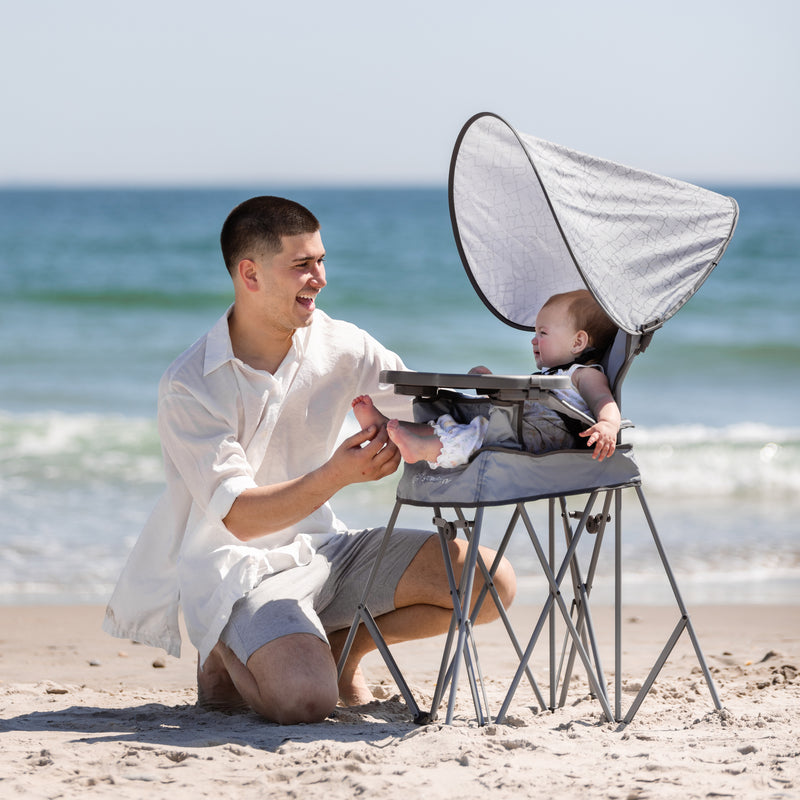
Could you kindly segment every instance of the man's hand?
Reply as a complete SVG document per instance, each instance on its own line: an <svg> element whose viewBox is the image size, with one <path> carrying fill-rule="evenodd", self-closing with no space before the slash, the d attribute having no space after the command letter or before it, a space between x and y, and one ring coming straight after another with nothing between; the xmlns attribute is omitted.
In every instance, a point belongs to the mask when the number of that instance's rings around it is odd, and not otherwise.
<svg viewBox="0 0 800 800"><path fill-rule="evenodd" d="M378 480L395 472L401 461L399 450L389 439L385 426L379 427L372 425L367 428L347 438L335 452L328 463L344 486L354 483Z"/></svg>
<svg viewBox="0 0 800 800"><path fill-rule="evenodd" d="M345 440L322 466L308 474L277 484L247 489L237 497L223 522L229 531L241 541L248 541L283 529L304 519L330 499L335 493L349 484L377 480L395 472L401 460L399 450L389 439L385 428L373 425Z"/></svg>

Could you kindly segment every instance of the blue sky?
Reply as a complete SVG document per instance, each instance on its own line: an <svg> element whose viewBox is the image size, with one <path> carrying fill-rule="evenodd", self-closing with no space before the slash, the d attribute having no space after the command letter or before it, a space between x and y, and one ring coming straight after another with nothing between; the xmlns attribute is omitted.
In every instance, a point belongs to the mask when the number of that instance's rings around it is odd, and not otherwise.
<svg viewBox="0 0 800 800"><path fill-rule="evenodd" d="M0 32L0 106L3 116L0 184L200 185L261 184L445 184L452 145L463 123L477 111L497 112L520 131L622 163L687 180L708 183L800 183L800 4L795 0L672 0L669 4L638 1L443 0L262 2L191 0L32 0L5 4Z"/></svg>

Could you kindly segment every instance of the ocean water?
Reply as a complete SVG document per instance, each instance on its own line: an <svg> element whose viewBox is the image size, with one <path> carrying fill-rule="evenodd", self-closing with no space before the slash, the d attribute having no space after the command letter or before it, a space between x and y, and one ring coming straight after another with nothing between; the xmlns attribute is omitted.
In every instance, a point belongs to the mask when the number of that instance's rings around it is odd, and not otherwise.
<svg viewBox="0 0 800 800"><path fill-rule="evenodd" d="M0 525L0 603L104 602L139 531L162 489L161 459L154 418L157 382L167 364L217 320L232 299L231 284L218 251L218 229L231 207L255 193L283 193L309 206L321 219L329 282L319 302L329 314L356 322L403 356L410 369L464 371L481 362L500 374L533 372L528 334L505 327L482 304L469 284L453 243L445 189L329 189L246 187L226 190L0 190L0 498L4 511ZM685 599L690 602L800 602L800 320L800 188L709 187L736 197L742 211L737 232L722 262L693 299L657 335L626 378L622 411L636 426L625 438L635 443L647 496ZM643 523L625 512L625 594L638 602L663 602L668 596ZM384 524L393 506L395 476L374 485L349 487L334 503L338 514L353 526ZM510 546L524 596L534 598L544 589L530 545L519 537ZM597 572L596 593L607 591L610 564L605 551ZM400 522L430 526L430 513L412 509ZM505 523L491 512L485 535L488 543Z"/></svg>

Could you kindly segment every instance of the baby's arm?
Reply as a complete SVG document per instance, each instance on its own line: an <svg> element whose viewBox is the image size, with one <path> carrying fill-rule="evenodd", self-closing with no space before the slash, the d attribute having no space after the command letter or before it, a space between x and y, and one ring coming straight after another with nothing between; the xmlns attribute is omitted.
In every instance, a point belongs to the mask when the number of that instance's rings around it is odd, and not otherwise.
<svg viewBox="0 0 800 800"><path fill-rule="evenodd" d="M621 414L612 394L605 374L600 369L590 368L575 370L572 378L574 385L586 402L597 420L596 424L579 434L582 438L587 438L587 446L594 447L593 458L601 460L614 454L621 421Z"/></svg>

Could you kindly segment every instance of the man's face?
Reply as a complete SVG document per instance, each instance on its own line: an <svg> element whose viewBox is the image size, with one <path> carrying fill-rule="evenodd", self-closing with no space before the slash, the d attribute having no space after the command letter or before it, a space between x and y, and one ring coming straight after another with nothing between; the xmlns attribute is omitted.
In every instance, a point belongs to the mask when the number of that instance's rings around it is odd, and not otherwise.
<svg viewBox="0 0 800 800"><path fill-rule="evenodd" d="M313 233L282 237L282 249L279 253L265 256L255 261L261 277L261 298L263 311L269 318L269 322L283 331L290 332L310 324L316 307L316 297L326 284L324 261L325 252L319 231Z"/></svg>

